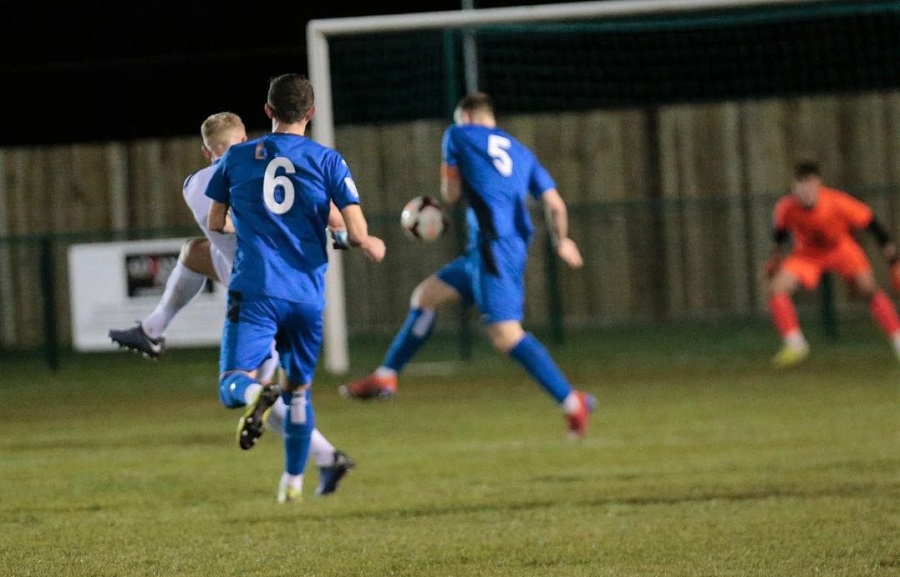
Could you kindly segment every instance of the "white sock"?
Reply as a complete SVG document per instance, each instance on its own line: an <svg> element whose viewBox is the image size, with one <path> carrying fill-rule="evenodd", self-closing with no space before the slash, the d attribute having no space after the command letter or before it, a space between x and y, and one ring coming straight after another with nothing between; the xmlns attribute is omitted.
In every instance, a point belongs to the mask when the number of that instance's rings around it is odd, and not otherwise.
<svg viewBox="0 0 900 577"><path fill-rule="evenodd" d="M168 325L174 317L203 287L207 277L188 268L179 260L166 281L166 287L162 296L154 311L142 322L142 328L149 337L157 339L163 335Z"/></svg>
<svg viewBox="0 0 900 577"><path fill-rule="evenodd" d="M287 407L282 397L279 397L268 414L266 422L266 426L272 431L284 435L284 430L283 425L286 414Z"/></svg>
<svg viewBox="0 0 900 577"><path fill-rule="evenodd" d="M244 399L245 405L248 405L255 401L257 397L262 389L262 385L255 383L251 383L245 390Z"/></svg>
<svg viewBox="0 0 900 577"><path fill-rule="evenodd" d="M309 453L318 467L330 466L334 460L335 447L322 435L318 429L314 429L311 434Z"/></svg>
<svg viewBox="0 0 900 577"><path fill-rule="evenodd" d="M309 454L318 467L326 467L332 465L334 461L334 456L336 449L321 433L318 429L314 429L311 434ZM282 435L284 434L283 424L286 411L286 406L282 398L279 397L269 414L265 425L272 431Z"/></svg>
<svg viewBox="0 0 900 577"><path fill-rule="evenodd" d="M581 407L581 401L574 390L563 400L562 406L566 415L571 414L577 412Z"/></svg>
<svg viewBox="0 0 900 577"><path fill-rule="evenodd" d="M785 344L794 349L799 349L807 347L807 342L803 334L800 330L794 330L787 334L784 339Z"/></svg>
<svg viewBox="0 0 900 577"><path fill-rule="evenodd" d="M389 377L394 377L398 374L396 371L388 367L380 366L374 371L373 375L380 378Z"/></svg>
<svg viewBox="0 0 900 577"><path fill-rule="evenodd" d="M303 480L303 474L297 475L291 475L284 471L282 478L282 486L289 487L299 491L302 490Z"/></svg>
<svg viewBox="0 0 900 577"><path fill-rule="evenodd" d="M297 475L291 475L284 471L279 484L279 490L289 487L294 489L298 492L302 492L303 478L303 474Z"/></svg>

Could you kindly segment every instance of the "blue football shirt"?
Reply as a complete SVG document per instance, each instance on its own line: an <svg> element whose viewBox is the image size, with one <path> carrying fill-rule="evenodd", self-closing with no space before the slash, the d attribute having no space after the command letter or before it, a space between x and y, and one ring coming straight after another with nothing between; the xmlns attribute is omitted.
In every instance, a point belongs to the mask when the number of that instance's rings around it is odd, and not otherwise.
<svg viewBox="0 0 900 577"><path fill-rule="evenodd" d="M519 237L529 242L534 230L527 204L527 194L537 199L547 190L556 187L553 179L531 150L503 130L483 125L451 125L445 130L442 141L442 158L447 165L457 167L461 176L463 193L468 203L466 214L470 247L487 240L509 237Z"/></svg>
<svg viewBox="0 0 900 577"><path fill-rule="evenodd" d="M324 277L327 266L326 231L331 200L341 209L360 200L348 166L338 152L299 135L271 133L262 137L230 147L217 164L206 190L206 196L230 206L237 237L237 244L230 289L247 294L258 294L298 302L322 303L324 298Z"/></svg>

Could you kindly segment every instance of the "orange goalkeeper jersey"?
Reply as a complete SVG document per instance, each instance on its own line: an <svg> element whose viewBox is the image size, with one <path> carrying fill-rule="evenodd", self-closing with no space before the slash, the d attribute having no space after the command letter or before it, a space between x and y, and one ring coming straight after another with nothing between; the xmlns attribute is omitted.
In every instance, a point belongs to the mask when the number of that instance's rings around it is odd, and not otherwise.
<svg viewBox="0 0 900 577"><path fill-rule="evenodd" d="M866 204L845 192L820 185L816 204L811 209L803 206L793 194L783 197L777 202L774 212L774 226L776 230L788 230L793 236L795 253L819 254L828 251L847 241L855 242L852 232L869 226L872 219L872 211Z"/></svg>

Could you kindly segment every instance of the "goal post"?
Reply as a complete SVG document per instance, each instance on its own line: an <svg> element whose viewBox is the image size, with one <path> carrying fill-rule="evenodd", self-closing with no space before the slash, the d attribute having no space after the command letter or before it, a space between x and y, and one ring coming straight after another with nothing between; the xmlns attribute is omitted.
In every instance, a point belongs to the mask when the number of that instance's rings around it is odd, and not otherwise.
<svg viewBox="0 0 900 577"><path fill-rule="evenodd" d="M591 23L595 26L627 20L634 27L637 18L652 18L661 30L667 30L666 19L676 20L691 15L714 14L756 9L755 21L765 21L769 16L768 11L822 7L850 3L839 0L608 0L600 1L504 8L479 9L311 20L307 26L308 73L316 91L316 117L312 125L312 137L323 145L335 147L335 117L342 114L342 105L335 109L336 71L334 67L333 42L357 37L363 42L372 37L367 51L373 54L382 50L382 38L416 32L474 32L474 49L480 59L505 48L506 41L486 42L479 32L502 28L519 31L558 24ZM349 370L348 332L343 255L330 249L330 263L326 279L327 300L324 324L324 358L327 371L340 374ZM617 76L623 67L640 67L644 61L637 55L642 47L631 43L626 47L634 61L619 65L615 60L616 43L598 49L607 59L596 67L608 67L613 78L588 86L586 82L558 87L559 94L546 100L548 108L569 98L572 92L579 89L589 93L599 85L621 83ZM510 79L511 92L527 94L532 88L531 81L553 84L554 79L536 78L532 74L523 81ZM355 71L339 70L342 75L351 77L342 85L365 93L373 84L353 77ZM391 86L396 93L391 98L415 104L437 98L406 95L401 86ZM438 98L441 111L447 112L447 102L454 102L461 94L448 94L448 87L459 86L445 78L444 93ZM420 61L422 66L443 67L442 56L433 53ZM567 49L561 41L556 40L535 51L542 53ZM571 99L592 107L591 95L578 94ZM666 71L658 82L677 82L669 78L677 73ZM557 57L549 57L546 68L559 67ZM398 74L408 72L420 65L408 62ZM867 5L885 4L884 2L856 3L863 11ZM443 70L436 73L459 75L459 70ZM750 50L757 38L744 38ZM642 97L640 86L628 89ZM766 70L755 70L746 74L765 74ZM390 112L386 112L384 122L390 122ZM398 54L397 58L410 56L407 52ZM493 94L493 86L482 88ZM383 78L377 82L383 84L391 80ZM525 60L532 58L532 54L523 54ZM666 44L657 50L664 54ZM511 48L526 52L530 48ZM708 56L712 59L718 56L710 52ZM493 74L487 71L482 80ZM701 59L708 53L700 51Z"/></svg>

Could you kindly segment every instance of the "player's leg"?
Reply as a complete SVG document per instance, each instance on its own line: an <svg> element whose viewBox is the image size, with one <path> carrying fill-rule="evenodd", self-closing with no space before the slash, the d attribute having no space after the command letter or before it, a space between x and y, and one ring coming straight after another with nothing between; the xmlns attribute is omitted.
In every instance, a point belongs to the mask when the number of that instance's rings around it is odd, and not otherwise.
<svg viewBox="0 0 900 577"><path fill-rule="evenodd" d="M872 296L869 302L870 313L877 324L888 338L893 348L896 357L900 362L900 319L896 307L884 290L879 288Z"/></svg>
<svg viewBox="0 0 900 577"><path fill-rule="evenodd" d="M109 331L110 339L124 348L138 352L150 358L158 358L164 351L164 332L176 314L202 290L207 278L216 278L210 256L210 242L204 238L196 238L187 240L182 247L178 261L167 279L164 291L155 309L144 319L129 329L119 330L114 329Z"/></svg>
<svg viewBox="0 0 900 577"><path fill-rule="evenodd" d="M316 490L316 495L327 495L336 491L341 480L355 465L348 455L334 446L317 428L311 432L309 451L310 457L319 469L319 484ZM276 383L281 386L285 385L284 371L276 371L280 356L273 342L271 356L263 364L258 373L258 382L263 383ZM288 406L280 395L266 416L266 426L273 431L281 438L284 434L284 424ZM275 366L271 366L273 359Z"/></svg>
<svg viewBox="0 0 900 577"><path fill-rule="evenodd" d="M308 458L312 433L315 428L314 412L309 396L309 385L304 386L292 385L281 394L287 405L287 412L285 420L283 444L285 449L284 470L278 485L277 496L278 503L298 502L302 500L302 495L305 465Z"/></svg>
<svg viewBox="0 0 900 577"><path fill-rule="evenodd" d="M284 373L279 369L280 365L280 356L273 340L271 344L269 356L264 360L258 371L258 381L262 384L274 383L283 388L285 384ZM279 398L266 416L266 426L280 436L283 434L283 427L285 414L287 409L283 399Z"/></svg>
<svg viewBox="0 0 900 577"><path fill-rule="evenodd" d="M459 300L459 293L450 285L441 280L437 275L432 275L416 287L411 296L408 315L384 357L380 368L387 370L395 375L402 370L433 332L437 317L437 309L445 305Z"/></svg>
<svg viewBox="0 0 900 577"><path fill-rule="evenodd" d="M273 381L278 378L277 372L280 364L280 356L274 341L271 343L269 356L263 361L258 370L259 379L261 383L265 383Z"/></svg>
<svg viewBox="0 0 900 577"><path fill-rule="evenodd" d="M566 418L570 435L574 437L585 437L590 413L595 409L596 401L594 397L582 391L575 390L571 385L544 345L532 334L524 331L519 321L505 321L488 325L487 332L493 346L500 352L506 354L520 365L562 408Z"/></svg>
<svg viewBox="0 0 900 577"><path fill-rule="evenodd" d="M319 483L314 493L318 496L325 496L336 491L341 480L355 465L346 453L337 449L316 427L311 433L309 452L310 457L319 469Z"/></svg>
<svg viewBox="0 0 900 577"><path fill-rule="evenodd" d="M165 291L155 309L147 318L142 321L142 327L151 338L158 338L162 336L176 314L185 306L202 290L207 278L216 279L216 273L213 267L210 251L211 244L207 238L197 238L187 240L182 247L178 262L167 280Z"/></svg>
<svg viewBox="0 0 900 577"><path fill-rule="evenodd" d="M245 450L252 448L263 433L267 414L279 397L282 388L275 383L262 384L258 379L257 369L270 354L271 344L277 329L276 320L271 314L269 307L259 299L253 298L245 300L240 292L229 291L226 316L220 353L219 399L226 408L246 407L238 425L238 441L241 448Z"/></svg>
<svg viewBox="0 0 900 577"><path fill-rule="evenodd" d="M895 306L885 291L879 287L873 273L869 260L860 247L851 246L847 248L845 256L841 263L841 267L837 269L848 282L852 284L861 297L867 300L871 316L877 325L888 338L899 361L900 359L900 319Z"/></svg>
<svg viewBox="0 0 900 577"><path fill-rule="evenodd" d="M430 336L436 323L438 309L449 304L461 301L471 304L471 278L463 257L453 261L419 284L412 293L408 315L403 324L395 336L380 366L371 374L339 388L342 395L360 399L387 398L396 394L397 376Z"/></svg>
<svg viewBox="0 0 900 577"><path fill-rule="evenodd" d="M314 493L318 496L324 496L335 492L341 480L355 465L354 461L343 451L336 447L315 427L311 432L309 444L309 456L318 469L319 473L319 483ZM282 396L280 396L266 417L266 426L276 432L281 438L284 434L284 425L287 407Z"/></svg>
<svg viewBox="0 0 900 577"><path fill-rule="evenodd" d="M592 396L573 388L544 345L534 335L525 332L521 324L524 311L524 272L527 256L528 245L518 239L502 239L492 243L491 252L483 257L477 269L475 303L486 324L488 335L495 349L516 361L564 410L570 435L581 438L586 434L589 416L597 402ZM484 258L490 258L492 262L485 262Z"/></svg>
<svg viewBox="0 0 900 577"><path fill-rule="evenodd" d="M278 501L282 503L301 500L303 479L306 462L309 456L311 440L315 426L315 417L310 393L310 389L322 341L322 307L303 303L292 303L271 298L286 312L279 320L279 331L276 343L287 383L282 396L287 407L284 423L285 468L278 489Z"/></svg>
<svg viewBox="0 0 900 577"><path fill-rule="evenodd" d="M768 288L769 292L768 304L772 322L782 340L782 347L772 360L776 367L785 368L798 364L809 356L809 346L800 326L798 316L791 297L801 284L810 290L817 285L823 269L819 263L789 255L769 282Z"/></svg>

